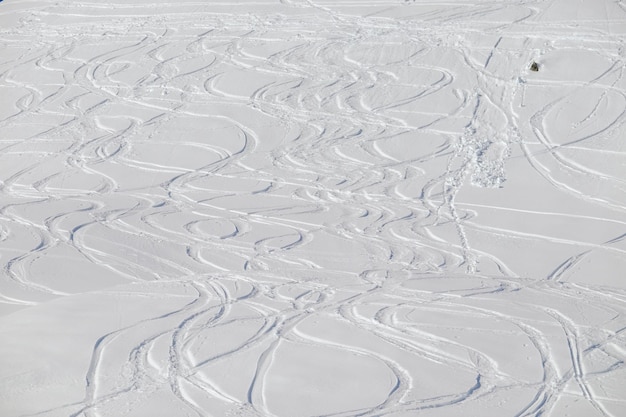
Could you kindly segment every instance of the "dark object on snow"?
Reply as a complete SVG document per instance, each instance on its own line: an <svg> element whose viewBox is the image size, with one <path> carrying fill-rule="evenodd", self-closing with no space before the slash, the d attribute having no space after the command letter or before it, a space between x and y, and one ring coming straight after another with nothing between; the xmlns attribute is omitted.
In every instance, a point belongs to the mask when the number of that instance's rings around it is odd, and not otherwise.
<svg viewBox="0 0 626 417"><path fill-rule="evenodd" d="M540 71L539 70L539 65L537 63L533 61L530 66L530 70L536 72Z"/></svg>

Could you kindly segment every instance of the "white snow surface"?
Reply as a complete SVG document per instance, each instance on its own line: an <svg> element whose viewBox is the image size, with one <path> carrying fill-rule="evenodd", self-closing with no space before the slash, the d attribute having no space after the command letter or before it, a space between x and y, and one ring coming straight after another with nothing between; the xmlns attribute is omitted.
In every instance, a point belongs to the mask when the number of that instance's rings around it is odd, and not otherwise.
<svg viewBox="0 0 626 417"><path fill-rule="evenodd" d="M339 416L528 416L626 416L626 4L620 0L222 0L4 0L0 8L0 416L82 417L161 416Z"/></svg>

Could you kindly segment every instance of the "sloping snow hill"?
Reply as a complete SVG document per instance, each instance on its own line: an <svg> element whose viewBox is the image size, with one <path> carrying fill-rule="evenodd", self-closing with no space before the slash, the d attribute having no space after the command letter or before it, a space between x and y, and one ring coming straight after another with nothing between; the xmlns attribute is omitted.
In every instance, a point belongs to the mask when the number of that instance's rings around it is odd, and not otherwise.
<svg viewBox="0 0 626 417"><path fill-rule="evenodd" d="M0 416L76 417L233 416L303 417L316 416L490 416L617 417L626 415L626 5L620 0L337 0L105 0L7 0L0 3Z"/></svg>

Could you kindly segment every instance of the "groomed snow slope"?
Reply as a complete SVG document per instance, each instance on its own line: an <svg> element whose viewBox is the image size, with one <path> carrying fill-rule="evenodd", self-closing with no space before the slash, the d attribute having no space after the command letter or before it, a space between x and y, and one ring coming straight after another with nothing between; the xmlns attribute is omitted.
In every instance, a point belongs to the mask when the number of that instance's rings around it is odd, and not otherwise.
<svg viewBox="0 0 626 417"><path fill-rule="evenodd" d="M279 0L170 1L162 0L4 0L0 6L0 416L218 416L427 416L625 416L626 402L626 4L612 0Z"/></svg>

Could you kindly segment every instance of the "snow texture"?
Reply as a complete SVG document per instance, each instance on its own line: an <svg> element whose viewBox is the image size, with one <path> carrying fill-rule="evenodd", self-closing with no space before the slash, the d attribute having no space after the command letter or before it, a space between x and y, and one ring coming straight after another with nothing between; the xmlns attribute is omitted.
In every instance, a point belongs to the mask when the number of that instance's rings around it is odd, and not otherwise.
<svg viewBox="0 0 626 417"><path fill-rule="evenodd" d="M5 0L0 5L0 401L0 416L76 417L133 416L299 417L318 416L418 416L617 417L626 415L626 5L620 0L226 0L222 1L120 0Z"/></svg>

